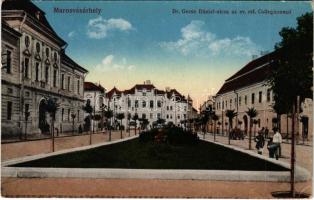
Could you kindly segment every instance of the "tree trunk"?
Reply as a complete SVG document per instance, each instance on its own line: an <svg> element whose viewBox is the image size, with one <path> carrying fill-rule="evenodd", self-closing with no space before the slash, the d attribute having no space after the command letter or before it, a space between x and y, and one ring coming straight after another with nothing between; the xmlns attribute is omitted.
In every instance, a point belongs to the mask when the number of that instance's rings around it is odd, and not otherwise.
<svg viewBox="0 0 314 200"><path fill-rule="evenodd" d="M230 136L231 131L230 133L232 127L231 126L231 122L230 124L231 120L229 120L229 130L228 143L230 146L231 142L231 134Z"/></svg>
<svg viewBox="0 0 314 200"><path fill-rule="evenodd" d="M90 134L89 143L91 146L92 142L92 131L90 129L90 133L89 136ZM91 116L90 114L90 119L92 122ZM94 123L93 125L93 130L94 128Z"/></svg>
<svg viewBox="0 0 314 200"><path fill-rule="evenodd" d="M111 141L111 119L110 117L109 130L109 141Z"/></svg>
<svg viewBox="0 0 314 200"><path fill-rule="evenodd" d="M290 179L290 190L292 197L295 197L295 193L294 180L295 162L295 104L293 105L292 118L292 125L291 142L291 162Z"/></svg>
<svg viewBox="0 0 314 200"><path fill-rule="evenodd" d="M287 115L287 125L286 126L287 130L285 131L287 131L286 136L286 140L288 141L289 132L288 131L288 126L289 128L288 121L289 121L288 118L288 112Z"/></svg>
<svg viewBox="0 0 314 200"><path fill-rule="evenodd" d="M136 131L137 127L137 122L135 120L135 136L137 133L137 129Z"/></svg>
<svg viewBox="0 0 314 200"><path fill-rule="evenodd" d="M27 120L25 123L25 140L27 140Z"/></svg>
<svg viewBox="0 0 314 200"><path fill-rule="evenodd" d="M216 120L214 123L214 143L216 140Z"/></svg>
<svg viewBox="0 0 314 200"><path fill-rule="evenodd" d="M251 144L252 130L252 120L250 117L250 122L249 135L249 150L251 150Z"/></svg>
<svg viewBox="0 0 314 200"><path fill-rule="evenodd" d="M51 131L52 137L52 152L56 151L55 150L55 144L54 131L54 120L52 119L51 123L52 131L51 129L52 133Z"/></svg>
<svg viewBox="0 0 314 200"><path fill-rule="evenodd" d="M121 140L123 138L122 133L122 126L121 128L122 124L122 119L120 122L121 126L120 127L120 132Z"/></svg>

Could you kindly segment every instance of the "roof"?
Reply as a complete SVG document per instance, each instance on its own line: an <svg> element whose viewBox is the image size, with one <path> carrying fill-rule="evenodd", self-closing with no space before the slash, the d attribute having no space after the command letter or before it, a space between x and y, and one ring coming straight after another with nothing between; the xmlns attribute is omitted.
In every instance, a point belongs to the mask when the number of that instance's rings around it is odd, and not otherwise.
<svg viewBox="0 0 314 200"><path fill-rule="evenodd" d="M66 43L62 38L58 36L49 23L45 16L45 12L43 11L34 4L29 0L5 0L2 4L2 11L5 10L20 10L24 11L42 25L46 27L49 32L53 35L60 41L65 45ZM36 15L38 12L40 16L39 19L38 19Z"/></svg>
<svg viewBox="0 0 314 200"><path fill-rule="evenodd" d="M112 98L112 97L114 94L121 95L122 92L115 87L111 89L106 95L108 98Z"/></svg>
<svg viewBox="0 0 314 200"><path fill-rule="evenodd" d="M217 95L232 91L257 83L261 82L267 79L274 65L274 61L277 57L275 52L272 52L254 60L250 62L233 75L227 79L223 85L217 93Z"/></svg>
<svg viewBox="0 0 314 200"><path fill-rule="evenodd" d="M5 21L2 21L1 26L2 30L4 30L8 32L12 35L16 37L17 38L21 37L23 35L17 31L9 26Z"/></svg>
<svg viewBox="0 0 314 200"><path fill-rule="evenodd" d="M73 67L80 71L84 72L85 73L89 72L84 68L82 67L74 61L68 56L64 53L62 53L61 56L61 62L65 63L63 62L65 62L71 65L71 67Z"/></svg>
<svg viewBox="0 0 314 200"><path fill-rule="evenodd" d="M84 90L87 91L96 91L105 92L105 89L100 85L101 84L97 85L91 82L84 82Z"/></svg>

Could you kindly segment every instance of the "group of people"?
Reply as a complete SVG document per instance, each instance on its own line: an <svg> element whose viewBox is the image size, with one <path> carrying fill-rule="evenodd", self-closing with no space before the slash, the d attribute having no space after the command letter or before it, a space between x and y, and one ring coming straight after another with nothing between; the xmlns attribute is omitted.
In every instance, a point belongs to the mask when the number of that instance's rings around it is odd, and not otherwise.
<svg viewBox="0 0 314 200"><path fill-rule="evenodd" d="M267 148L269 152L269 157L272 158L276 157L277 161L281 155L281 149L282 137L278 130L278 128L273 128L274 133L273 137L268 137L269 131L267 127L266 130L263 126L262 128L259 132L258 130L258 135L255 137L256 147L258 154L262 154L263 152L263 148L265 144L265 140L267 140L268 138Z"/></svg>

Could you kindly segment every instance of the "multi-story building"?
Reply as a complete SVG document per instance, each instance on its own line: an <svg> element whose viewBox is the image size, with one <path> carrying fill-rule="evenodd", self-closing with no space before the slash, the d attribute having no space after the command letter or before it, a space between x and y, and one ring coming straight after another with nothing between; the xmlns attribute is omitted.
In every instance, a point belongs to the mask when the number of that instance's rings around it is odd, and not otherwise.
<svg viewBox="0 0 314 200"><path fill-rule="evenodd" d="M142 84L136 84L135 86L128 90L121 91L114 87L106 94L105 105L113 110L114 116L118 113L125 113L125 118L122 122L125 127L128 123L128 117L130 114L131 118L136 114L137 114L139 118L147 118L151 126L153 122L158 120L159 118L164 119L166 123L171 122L176 125L181 126L181 121L189 118L192 113L192 101L189 97L188 99L177 91L176 89L172 89L168 88L165 91L157 89L150 81L147 81Z"/></svg>
<svg viewBox="0 0 314 200"><path fill-rule="evenodd" d="M269 74L275 65L276 56L274 52L260 57L250 62L229 78L225 82L218 92L215 98L215 109L220 119L223 129L225 129L228 122L228 120L225 115L225 111L228 109L235 110L239 115L233 119L233 125L247 132L250 124L250 120L246 112L248 109L253 107L257 110L258 114L255 119L257 128L266 127L271 131L276 124L277 115L272 107L274 103L273 94L267 81ZM302 123L300 122L299 126L300 128L299 133L303 133L306 135L312 133L313 127L311 122L313 121L312 114L312 99L307 99L302 104L303 111L300 115L304 119ZM285 136L291 132L291 118L287 117L287 115L281 115L280 122L281 126L280 126L282 135Z"/></svg>
<svg viewBox="0 0 314 200"><path fill-rule="evenodd" d="M82 107L84 102L83 93L83 84L87 70L83 68L65 54L65 50L67 43L61 38L57 34L50 25L45 16L45 13L39 8L29 1L7 0L2 3L2 42L1 46L2 50L2 96L2 135L16 135L27 132L28 134L35 133L49 133L50 127L50 117L45 108L46 100L50 98L56 100L59 105L56 116L55 127L57 133L62 132L72 131L73 127L73 123L76 128L83 123L83 116Z"/></svg>
<svg viewBox="0 0 314 200"><path fill-rule="evenodd" d="M85 106L88 100L89 102L90 100L90 105L91 105L93 109L93 113L91 113L95 116L97 115L102 116L103 113L101 111L103 105L104 107L105 98L105 94L106 90L100 84L96 84L91 82L84 82L84 94ZM91 124L91 130L99 130L101 121L99 120L97 121L93 120ZM87 117L88 113L85 112L84 117L84 118Z"/></svg>

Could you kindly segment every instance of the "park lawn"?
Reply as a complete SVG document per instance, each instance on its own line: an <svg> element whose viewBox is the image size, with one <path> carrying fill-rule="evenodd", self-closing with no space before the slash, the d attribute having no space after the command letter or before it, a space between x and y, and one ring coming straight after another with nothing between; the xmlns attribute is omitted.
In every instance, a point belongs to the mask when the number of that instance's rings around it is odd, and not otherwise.
<svg viewBox="0 0 314 200"><path fill-rule="evenodd" d="M49 157L27 162L13 165L17 167L45 167L68 168L118 168L141 169L193 169L216 170L235 170L258 171L287 171L288 169L282 167L255 157L223 147L218 145L203 141L200 141L196 144L188 145L155 144L152 142L140 142L138 138L132 140L82 151L75 152Z"/></svg>

